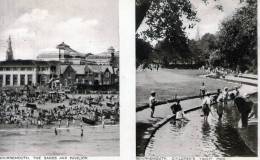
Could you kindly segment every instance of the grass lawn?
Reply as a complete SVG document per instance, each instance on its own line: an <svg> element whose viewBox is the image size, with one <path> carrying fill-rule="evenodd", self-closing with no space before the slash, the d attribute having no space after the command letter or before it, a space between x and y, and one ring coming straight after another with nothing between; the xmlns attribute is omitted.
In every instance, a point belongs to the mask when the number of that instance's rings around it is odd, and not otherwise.
<svg viewBox="0 0 260 160"><path fill-rule="evenodd" d="M199 95L199 90L202 82L205 82L206 87L208 91L215 91L218 89L222 89L225 87L231 88L238 85L236 84L214 79L199 77L203 72L199 70L194 70L172 69L159 69L159 71L153 70L155 71L140 71L136 72L136 103L138 104L147 103L151 91L154 90L157 94L157 99L164 100L173 98L176 94L179 96L186 96Z"/></svg>

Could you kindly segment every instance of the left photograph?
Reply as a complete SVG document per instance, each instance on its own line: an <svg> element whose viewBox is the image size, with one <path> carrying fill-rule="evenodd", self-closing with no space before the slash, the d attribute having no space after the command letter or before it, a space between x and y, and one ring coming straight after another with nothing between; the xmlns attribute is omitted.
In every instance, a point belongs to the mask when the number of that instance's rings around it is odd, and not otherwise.
<svg viewBox="0 0 260 160"><path fill-rule="evenodd" d="M27 156L31 155L46 156L119 156L120 152L120 130L119 121L120 117L119 90L119 29L118 0L101 0L97 1L87 0L0 0L0 156Z"/></svg>

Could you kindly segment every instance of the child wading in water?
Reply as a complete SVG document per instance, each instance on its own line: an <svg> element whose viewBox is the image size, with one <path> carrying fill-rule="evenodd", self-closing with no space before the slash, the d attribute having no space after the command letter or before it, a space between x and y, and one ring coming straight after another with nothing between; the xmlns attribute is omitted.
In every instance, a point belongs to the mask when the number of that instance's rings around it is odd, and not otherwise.
<svg viewBox="0 0 260 160"><path fill-rule="evenodd" d="M176 125L180 127L181 127L185 124L184 123L189 121L185 116L185 115L180 104L180 100L177 100L177 104L172 105L171 108L172 111L175 115L176 113L175 119L177 123Z"/></svg>
<svg viewBox="0 0 260 160"><path fill-rule="evenodd" d="M222 118L224 106L223 107L224 103L223 105L224 102L223 97L222 95L219 95L217 99L217 113L219 117L218 119L221 120Z"/></svg>
<svg viewBox="0 0 260 160"><path fill-rule="evenodd" d="M202 104L202 108L204 119L204 121L207 121L210 110L211 101L210 96L210 95L207 91L206 96L203 100Z"/></svg>
<svg viewBox="0 0 260 160"><path fill-rule="evenodd" d="M156 92L152 91L151 94L151 96L149 98L149 106L151 109L151 116L153 119L154 115L153 117L154 114L156 101L155 96L156 96Z"/></svg>

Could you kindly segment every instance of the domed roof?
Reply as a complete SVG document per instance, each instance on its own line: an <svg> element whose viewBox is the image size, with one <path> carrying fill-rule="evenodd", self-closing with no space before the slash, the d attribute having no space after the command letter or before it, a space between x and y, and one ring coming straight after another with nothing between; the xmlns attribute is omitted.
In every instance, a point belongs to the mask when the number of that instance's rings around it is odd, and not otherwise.
<svg viewBox="0 0 260 160"><path fill-rule="evenodd" d="M58 50L42 50L38 56L36 57L39 58L59 58L59 54Z"/></svg>

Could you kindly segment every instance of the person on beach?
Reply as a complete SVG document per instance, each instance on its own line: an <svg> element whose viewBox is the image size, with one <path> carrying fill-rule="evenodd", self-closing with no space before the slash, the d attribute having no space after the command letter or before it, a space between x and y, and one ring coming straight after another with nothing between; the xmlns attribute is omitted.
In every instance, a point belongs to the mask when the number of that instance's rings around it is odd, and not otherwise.
<svg viewBox="0 0 260 160"><path fill-rule="evenodd" d="M61 119L59 119L59 129L61 126Z"/></svg>
<svg viewBox="0 0 260 160"><path fill-rule="evenodd" d="M153 117L155 109L156 100L155 95L156 97L156 93L157 92L153 91L152 90L151 95L149 98L149 106L151 109L151 118L155 117L154 116Z"/></svg>
<svg viewBox="0 0 260 160"><path fill-rule="evenodd" d="M210 110L211 101L210 96L211 95L207 92L205 95L205 96L202 102L202 108L204 119L204 121L207 121Z"/></svg>
<svg viewBox="0 0 260 160"><path fill-rule="evenodd" d="M69 117L67 120L67 127L69 127Z"/></svg>
<svg viewBox="0 0 260 160"><path fill-rule="evenodd" d="M105 115L103 115L102 118L102 127L105 128Z"/></svg>
<svg viewBox="0 0 260 160"><path fill-rule="evenodd" d="M83 137L83 131L85 130L81 129L81 137Z"/></svg>
<svg viewBox="0 0 260 160"><path fill-rule="evenodd" d="M57 129L55 127L55 135L58 135Z"/></svg>
<svg viewBox="0 0 260 160"><path fill-rule="evenodd" d="M205 95L206 91L206 87L204 82L202 82L202 85L200 87L200 93L201 99L203 99Z"/></svg>
<svg viewBox="0 0 260 160"><path fill-rule="evenodd" d="M81 130L83 128L83 124L81 120L80 124Z"/></svg>

